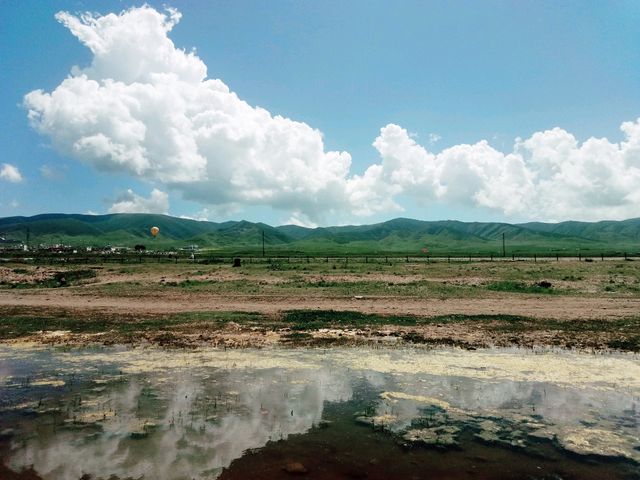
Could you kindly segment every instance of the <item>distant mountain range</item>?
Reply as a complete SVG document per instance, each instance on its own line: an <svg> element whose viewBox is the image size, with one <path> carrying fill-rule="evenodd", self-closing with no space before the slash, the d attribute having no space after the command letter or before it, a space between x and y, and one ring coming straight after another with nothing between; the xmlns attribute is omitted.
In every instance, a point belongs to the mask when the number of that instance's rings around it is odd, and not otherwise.
<svg viewBox="0 0 640 480"><path fill-rule="evenodd" d="M152 250L180 247L196 244L201 248L227 253L261 252L263 233L266 249L273 254L382 254L386 253L421 254L424 248L432 255L453 254L492 253L498 255L502 254L502 237L504 233L507 253L550 253L594 255L604 253L640 253L640 218L621 221L543 223L536 222L515 224L487 222L423 221L401 218L370 225L309 228L292 225L274 227L264 224L245 221L231 221L220 223L192 220L153 214L120 214L98 215L64 214L43 214L30 217L8 217L0 219L0 237L5 244L10 241L25 242L28 234L30 245L62 243L77 246L99 246L110 245L131 247L142 243ZM160 227L158 238L152 238L149 231L152 226Z"/></svg>

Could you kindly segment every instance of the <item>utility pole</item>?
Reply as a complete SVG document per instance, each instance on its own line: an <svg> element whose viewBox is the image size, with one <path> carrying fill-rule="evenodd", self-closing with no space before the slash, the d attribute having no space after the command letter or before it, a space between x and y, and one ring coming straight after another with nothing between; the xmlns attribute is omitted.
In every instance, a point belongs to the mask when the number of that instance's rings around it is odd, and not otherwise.
<svg viewBox="0 0 640 480"><path fill-rule="evenodd" d="M502 236L502 249L503 253L502 256L504 257L506 256L505 239L505 234L503 231Z"/></svg>
<svg viewBox="0 0 640 480"><path fill-rule="evenodd" d="M262 256L264 259L265 255L265 237L264 230L262 230Z"/></svg>

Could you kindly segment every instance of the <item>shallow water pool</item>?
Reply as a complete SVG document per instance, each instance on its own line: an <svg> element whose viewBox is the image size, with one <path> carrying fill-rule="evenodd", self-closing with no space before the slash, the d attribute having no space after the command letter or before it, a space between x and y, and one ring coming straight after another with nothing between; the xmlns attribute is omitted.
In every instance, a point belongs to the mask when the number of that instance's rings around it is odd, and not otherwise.
<svg viewBox="0 0 640 480"><path fill-rule="evenodd" d="M86 479L91 478L199 479L228 478L281 478L291 476L310 478L493 478L569 479L640 478L640 356L628 354L592 354L562 351L506 349L469 351L454 349L380 349L366 348L229 350L205 349L190 351L149 348L103 348L65 349L23 346L0 346L0 478Z"/></svg>

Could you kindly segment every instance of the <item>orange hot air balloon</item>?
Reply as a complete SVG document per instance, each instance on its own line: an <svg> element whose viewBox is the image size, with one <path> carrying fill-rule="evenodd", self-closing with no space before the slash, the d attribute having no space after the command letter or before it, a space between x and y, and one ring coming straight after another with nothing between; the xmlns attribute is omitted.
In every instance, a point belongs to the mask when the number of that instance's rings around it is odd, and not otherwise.
<svg viewBox="0 0 640 480"><path fill-rule="evenodd" d="M160 230L158 227L155 226L150 229L151 236L156 237L158 234Z"/></svg>

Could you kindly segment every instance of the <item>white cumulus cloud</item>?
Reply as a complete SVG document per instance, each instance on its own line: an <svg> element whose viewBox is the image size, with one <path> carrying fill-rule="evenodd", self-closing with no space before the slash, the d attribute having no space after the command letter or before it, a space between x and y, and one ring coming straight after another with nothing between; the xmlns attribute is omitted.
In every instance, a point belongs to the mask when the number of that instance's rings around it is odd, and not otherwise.
<svg viewBox="0 0 640 480"><path fill-rule="evenodd" d="M93 54L92 64L86 68L73 67L71 75L50 93L35 89L24 97L30 121L35 129L50 138L57 149L103 171L124 172L139 178L163 184L182 193L183 197L207 205L268 205L286 210L293 206L313 219L348 206L347 186L351 157L347 152L325 151L321 132L304 123L279 116L244 102L220 80L207 78L207 68L196 55L176 48L167 35L181 16L173 9L164 14L146 6L100 17L87 14L78 18L62 11L56 16Z"/></svg>
<svg viewBox="0 0 640 480"><path fill-rule="evenodd" d="M621 218L636 216L640 197L640 120L621 124L625 140L619 143L593 137L581 143L574 136L559 128L535 133L527 139L516 139L512 152L502 153L485 141L454 146L436 153L419 144L405 129L392 123L382 128L373 145L382 160L369 166L361 176L351 173L351 155L345 151L326 151L321 132L302 122L280 116L242 101L221 79L208 79L207 67L196 54L176 47L168 36L181 14L172 8L162 12L146 6L104 16L57 13L56 18L93 53L91 65L75 68L53 91L33 90L23 100L32 126L64 154L106 172L123 173L180 194L184 199L198 202L205 212L233 212L251 205L269 206L287 212L292 223L311 225L379 213L403 211L402 201L490 208L505 215L544 220ZM153 211L167 211L169 199L163 191L153 190L166 197L145 199L130 192L130 197L113 205L112 209L142 207L153 200ZM6 164L0 176L15 182L21 178L18 170ZM438 134L428 136L431 146L440 139Z"/></svg>
<svg viewBox="0 0 640 480"><path fill-rule="evenodd" d="M304 215L299 212L294 211L292 215L286 221L281 223L285 225L294 225L309 228L315 228L319 226L310 220Z"/></svg>
<svg viewBox="0 0 640 480"><path fill-rule="evenodd" d="M2 179L12 183L20 183L23 179L23 178L19 170L16 166L7 163L3 163L0 169L0 179Z"/></svg>
<svg viewBox="0 0 640 480"><path fill-rule="evenodd" d="M156 189L152 190L149 198L145 198L135 193L129 188L126 193L119 197L113 205L109 209L109 213L159 213L166 214L169 209L169 198L167 193Z"/></svg>
<svg viewBox="0 0 640 480"><path fill-rule="evenodd" d="M60 180L64 178L65 174L65 167L61 167L61 168L46 164L43 164L39 169L41 176L49 180Z"/></svg>
<svg viewBox="0 0 640 480"><path fill-rule="evenodd" d="M637 216L640 197L640 119L620 125L626 139L618 144L603 138L591 138L581 143L571 134L560 128L535 133L528 139L516 139L513 151L506 154L495 149L484 140L472 145L455 145L436 154L417 144L406 130L392 123L383 128L373 144L382 158L382 163L370 166L365 175L375 175L379 185L394 186L400 192L422 199L449 204L472 207L479 206L498 210L507 215L520 215L531 219L554 220L574 219L591 220L606 218L621 219Z"/></svg>

